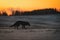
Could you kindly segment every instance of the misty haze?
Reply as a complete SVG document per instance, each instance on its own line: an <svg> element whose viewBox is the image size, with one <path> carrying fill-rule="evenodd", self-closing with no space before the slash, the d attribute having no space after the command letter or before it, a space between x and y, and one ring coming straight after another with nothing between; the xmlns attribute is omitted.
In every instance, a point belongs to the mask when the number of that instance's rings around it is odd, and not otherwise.
<svg viewBox="0 0 60 40"><path fill-rule="evenodd" d="M36 16L38 15L26 16L0 16L0 40L60 40L60 14L55 15L57 14L53 15L40 15ZM28 21L29 22L31 26L26 26L27 29L22 29L22 26L19 26L18 30L13 28L14 27L10 28L12 27L8 27L12 25L17 21Z"/></svg>

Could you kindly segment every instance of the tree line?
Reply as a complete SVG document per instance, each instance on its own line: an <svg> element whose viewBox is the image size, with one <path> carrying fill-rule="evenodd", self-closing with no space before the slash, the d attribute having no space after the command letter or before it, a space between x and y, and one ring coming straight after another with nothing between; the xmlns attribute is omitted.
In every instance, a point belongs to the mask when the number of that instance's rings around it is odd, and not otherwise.
<svg viewBox="0 0 60 40"><path fill-rule="evenodd" d="M18 16L29 15L45 15L56 14L60 14L60 11L55 10L57 9L50 8L48 9L41 9L30 11L21 12L17 10L16 11L12 11L12 15L9 16ZM0 13L0 16L8 16L6 12L1 13L3 14Z"/></svg>

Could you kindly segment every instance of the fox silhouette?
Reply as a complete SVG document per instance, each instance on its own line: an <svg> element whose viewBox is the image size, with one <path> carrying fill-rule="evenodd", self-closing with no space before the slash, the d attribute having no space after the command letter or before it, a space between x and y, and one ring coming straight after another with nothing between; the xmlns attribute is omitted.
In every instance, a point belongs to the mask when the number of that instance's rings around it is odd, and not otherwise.
<svg viewBox="0 0 60 40"><path fill-rule="evenodd" d="M30 26L30 23L25 21L17 21L12 25L9 27L14 27L18 29L19 26L22 25L22 29L26 29L25 26Z"/></svg>

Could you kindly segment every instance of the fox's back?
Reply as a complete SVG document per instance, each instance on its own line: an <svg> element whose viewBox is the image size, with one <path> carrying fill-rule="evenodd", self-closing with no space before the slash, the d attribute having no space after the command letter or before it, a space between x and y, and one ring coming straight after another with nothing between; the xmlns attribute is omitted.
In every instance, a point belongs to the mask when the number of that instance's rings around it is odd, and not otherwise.
<svg viewBox="0 0 60 40"><path fill-rule="evenodd" d="M23 21L22 21L18 21L14 24L20 25L18 24L25 25L29 24L29 22Z"/></svg>

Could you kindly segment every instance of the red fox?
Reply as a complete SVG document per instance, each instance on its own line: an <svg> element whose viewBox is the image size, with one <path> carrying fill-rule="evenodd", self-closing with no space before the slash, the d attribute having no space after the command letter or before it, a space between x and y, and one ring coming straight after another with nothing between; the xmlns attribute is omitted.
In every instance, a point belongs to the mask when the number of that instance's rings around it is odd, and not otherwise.
<svg viewBox="0 0 60 40"><path fill-rule="evenodd" d="M22 25L22 29L26 29L25 26L30 26L30 23L29 22L21 21L17 21L12 25L9 27L13 27L13 26L17 28L17 30L19 26Z"/></svg>

